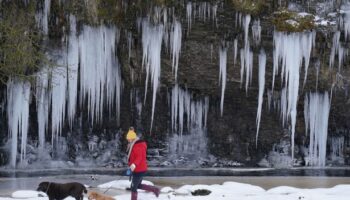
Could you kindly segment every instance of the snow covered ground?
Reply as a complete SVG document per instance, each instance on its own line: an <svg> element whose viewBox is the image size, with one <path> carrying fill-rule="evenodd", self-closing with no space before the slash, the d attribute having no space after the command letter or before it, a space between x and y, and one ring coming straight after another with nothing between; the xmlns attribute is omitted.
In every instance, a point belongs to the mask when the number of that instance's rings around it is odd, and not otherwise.
<svg viewBox="0 0 350 200"><path fill-rule="evenodd" d="M175 189L167 186L161 188L161 193L158 199L160 200L166 200L170 199L177 200L230 200L238 199L241 200L320 200L348 200L350 195L350 184L344 184L335 186L331 188L323 188L305 189L286 186L279 186L266 190L259 186L249 184L234 182L224 182L223 184L205 185L184 185ZM115 195L114 198L118 200L130 200L130 193L124 190L131 185L128 180L117 180L98 185L100 191L106 190L111 188L120 190L121 191L119 195ZM29 190L19 190L12 193L11 197L0 197L0 200L20 199L37 200L44 200L48 199L43 193ZM139 200L150 200L157 199L152 193L147 193L141 190L139 193ZM212 193L206 196L194 196L190 193L200 189L208 190ZM151 181L144 181L145 184L153 184ZM68 196L67 200L75 200ZM87 200L87 196L85 196L83 200Z"/></svg>

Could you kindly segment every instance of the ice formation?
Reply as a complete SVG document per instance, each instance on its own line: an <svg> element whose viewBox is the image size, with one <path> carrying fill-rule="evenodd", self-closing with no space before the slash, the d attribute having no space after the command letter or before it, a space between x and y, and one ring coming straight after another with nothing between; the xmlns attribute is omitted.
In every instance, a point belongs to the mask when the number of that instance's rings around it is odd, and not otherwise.
<svg viewBox="0 0 350 200"><path fill-rule="evenodd" d="M170 36L170 48L172 55L172 68L173 72L175 75L175 80L177 80L177 74L179 62L179 58L181 49L182 31L181 25L179 21L176 20L173 24L172 26L172 30Z"/></svg>
<svg viewBox="0 0 350 200"><path fill-rule="evenodd" d="M328 134L328 121L330 109L330 101L329 97L328 92L323 93L311 93L307 96L305 96L304 103L304 108L305 120L308 125L306 126L309 134L309 149L307 163L314 166L324 167L326 163L327 136Z"/></svg>
<svg viewBox="0 0 350 200"><path fill-rule="evenodd" d="M258 101L258 105L256 121L257 125L256 140L256 147L257 145L259 132L261 116L262 105L263 101L263 97L265 85L265 75L266 59L266 55L264 50L261 50L260 54L259 55L259 90Z"/></svg>
<svg viewBox="0 0 350 200"><path fill-rule="evenodd" d="M35 18L38 26L43 32L46 36L48 33L48 24L50 12L51 2L51 0L44 0L44 2L43 9L37 13L36 14Z"/></svg>
<svg viewBox="0 0 350 200"><path fill-rule="evenodd" d="M253 62L253 52L251 51L249 39L249 26L251 18L251 16L246 14L242 20L242 22L244 30L244 48L240 50L241 70L241 85L242 87L244 76L244 71L245 73L245 86L246 92L248 91L248 87L252 80Z"/></svg>
<svg viewBox="0 0 350 200"><path fill-rule="evenodd" d="M201 155L206 155L206 136L207 118L209 107L209 97L204 97L195 101L190 92L181 88L177 85L175 85L172 90L171 95L171 115L172 129L173 135L170 139L170 153L173 155L194 154L196 152ZM187 122L185 127L185 121Z"/></svg>
<svg viewBox="0 0 350 200"><path fill-rule="evenodd" d="M149 75L151 75L151 82L153 85L153 93L152 108L151 125L151 129L152 129L156 99L157 90L158 90L160 76L161 70L161 51L162 43L163 29L163 25L152 25L147 18L142 22L142 41L143 51L142 66L145 67L146 71L145 95L145 100L146 100L148 83Z"/></svg>
<svg viewBox="0 0 350 200"><path fill-rule="evenodd" d="M283 111L283 116L286 116L287 121L291 120L290 121L291 125L292 155L292 159L294 159L294 138L296 121L297 111L297 106L299 87L300 73L300 69L304 59L304 66L306 71L308 67L311 51L313 46L312 46L315 36L315 32L290 33L274 32L274 55L273 78L273 85L274 83L274 76L278 71L278 67L281 62L281 79L285 86L286 90L286 99L285 104L287 105L287 109Z"/></svg>
<svg viewBox="0 0 350 200"><path fill-rule="evenodd" d="M28 128L29 116L30 92L30 83L22 80L10 78L7 84L7 100L8 104L7 105L8 129L11 142L10 167L16 167L18 141L21 141L20 156L20 163L25 162L26 156L26 149Z"/></svg>
<svg viewBox="0 0 350 200"><path fill-rule="evenodd" d="M219 76L219 83L221 80L220 86L221 84L221 99L220 106L221 115L222 117L223 113L224 98L225 94L226 80L227 62L227 48L223 47L219 49L219 65L220 69Z"/></svg>

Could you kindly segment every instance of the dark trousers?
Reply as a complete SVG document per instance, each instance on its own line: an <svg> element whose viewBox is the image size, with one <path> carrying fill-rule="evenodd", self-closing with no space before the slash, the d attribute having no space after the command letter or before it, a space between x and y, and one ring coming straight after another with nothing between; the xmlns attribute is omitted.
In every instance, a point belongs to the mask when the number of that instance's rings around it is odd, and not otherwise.
<svg viewBox="0 0 350 200"><path fill-rule="evenodd" d="M145 172L140 172L138 173L133 173L132 176L131 191L133 192L137 192L137 189L142 189L140 188L141 184L142 180L143 180L143 176L145 175Z"/></svg>

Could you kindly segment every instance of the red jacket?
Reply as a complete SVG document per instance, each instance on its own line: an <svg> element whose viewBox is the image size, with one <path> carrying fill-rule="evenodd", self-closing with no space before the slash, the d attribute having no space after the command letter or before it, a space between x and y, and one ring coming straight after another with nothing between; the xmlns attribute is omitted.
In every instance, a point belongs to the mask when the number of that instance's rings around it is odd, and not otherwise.
<svg viewBox="0 0 350 200"><path fill-rule="evenodd" d="M146 158L147 146L146 142L143 140L140 140L136 141L132 148L128 162L128 166L132 165L130 164L135 164L136 168L135 168L134 172L138 173L139 172L146 172L147 170L147 162Z"/></svg>

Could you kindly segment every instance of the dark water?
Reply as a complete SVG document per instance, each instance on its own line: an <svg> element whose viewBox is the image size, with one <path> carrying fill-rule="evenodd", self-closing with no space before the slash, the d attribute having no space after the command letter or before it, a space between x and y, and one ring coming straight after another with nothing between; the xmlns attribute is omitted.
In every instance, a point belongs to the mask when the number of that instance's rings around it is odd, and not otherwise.
<svg viewBox="0 0 350 200"><path fill-rule="evenodd" d="M350 177L350 168L299 168L283 169L261 168L196 168L192 169L186 168L150 168L146 176L169 177L194 176L311 176L334 177ZM0 177L31 177L48 176L71 175L97 174L102 175L124 175L126 170L125 168L119 168L115 169L105 168L90 169L84 168L72 168L68 169L46 169L24 170L0 169Z"/></svg>

